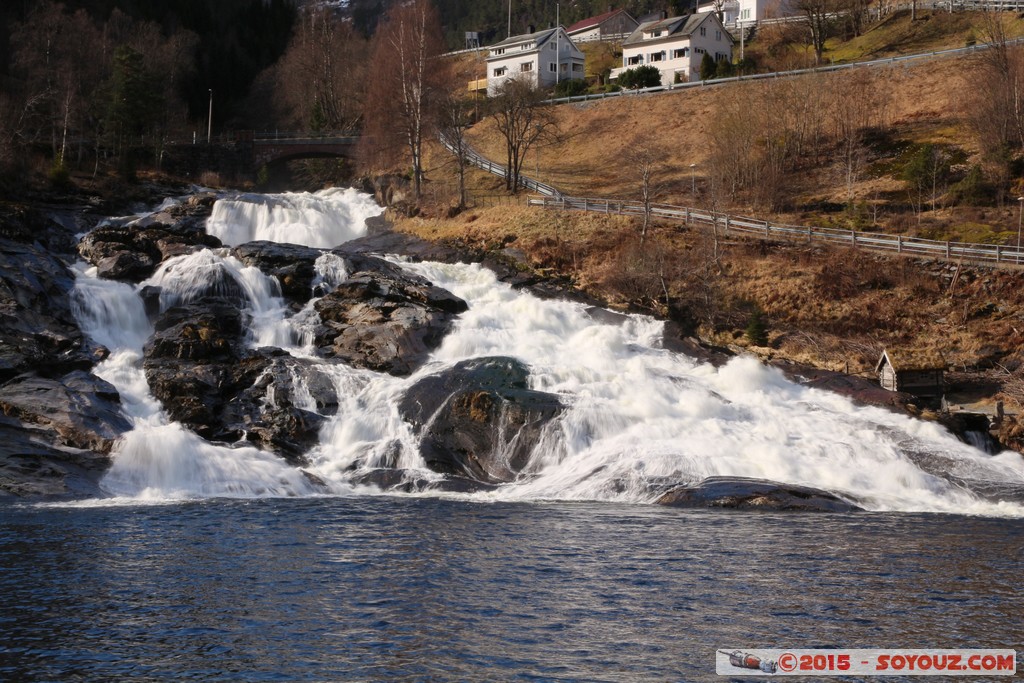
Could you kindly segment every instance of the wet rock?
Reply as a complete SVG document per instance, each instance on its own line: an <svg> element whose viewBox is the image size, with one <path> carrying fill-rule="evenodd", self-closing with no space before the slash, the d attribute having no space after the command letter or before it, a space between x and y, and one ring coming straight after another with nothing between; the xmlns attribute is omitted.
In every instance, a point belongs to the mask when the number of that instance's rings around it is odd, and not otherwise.
<svg viewBox="0 0 1024 683"><path fill-rule="evenodd" d="M74 369L89 369L93 361L88 350L83 350L83 336L75 320L71 307L74 276L68 267L57 257L47 252L38 245L20 243L0 238L0 382L36 368L47 376L58 376Z"/></svg>
<svg viewBox="0 0 1024 683"><path fill-rule="evenodd" d="M32 374L21 375L0 387L0 410L6 417L17 421L20 426L32 425L48 434L43 443L56 446L87 450L100 454L108 453L118 438L131 428L131 423L121 413L119 395L112 385L86 371L74 371L61 378L47 378Z"/></svg>
<svg viewBox="0 0 1024 683"><path fill-rule="evenodd" d="M266 241L254 241L235 247L231 253L247 266L257 267L266 275L276 277L280 284L282 295L290 301L301 304L309 300L317 274L315 268L315 262L323 254L323 250L299 245L283 244Z"/></svg>
<svg viewBox="0 0 1024 683"><path fill-rule="evenodd" d="M437 491L449 493L475 493L496 490L496 485L461 477L448 477L438 480L428 479L413 472L405 470L384 468L369 470L358 474L350 479L350 483L356 486L371 486L382 490L406 493L419 493L433 491Z"/></svg>
<svg viewBox="0 0 1024 683"><path fill-rule="evenodd" d="M97 228L84 237L78 247L79 254L87 261L96 266L100 277L138 282L152 275L158 265L167 259L203 249L221 247L221 242L216 237L206 234L203 220L191 215L179 220L170 213L161 213L124 225L111 225Z"/></svg>
<svg viewBox="0 0 1024 683"><path fill-rule="evenodd" d="M468 308L463 300L417 276L398 272L356 272L329 294L316 302L315 308L323 322L315 332L316 344L325 356L339 358L352 365L400 376L408 375L421 365L431 350L437 347L454 324L456 316Z"/></svg>
<svg viewBox="0 0 1024 683"><path fill-rule="evenodd" d="M210 441L233 442L243 439L278 454L296 464L304 464L303 454L316 444L319 431L327 415L336 413L338 400L333 383L310 362L292 357L278 349L248 350L244 343L245 316L229 302L221 299L207 299L170 309L158 319L153 336L145 347L144 369L153 395L160 400L169 416ZM306 394L312 397L313 406L303 407Z"/></svg>
<svg viewBox="0 0 1024 683"><path fill-rule="evenodd" d="M656 502L661 505L686 508L717 508L828 512L850 512L862 510L858 506L826 491L813 488L758 479L735 477L711 477L694 486L679 486L663 494Z"/></svg>
<svg viewBox="0 0 1024 683"><path fill-rule="evenodd" d="M410 387L399 406L400 413L414 428L420 439L421 455L432 470L448 475L466 477L474 481L492 484L512 481L524 470L545 427L562 412L563 406L556 395L528 389L529 370L521 361L506 357L492 357L464 361L435 375L428 376Z"/></svg>
<svg viewBox="0 0 1024 683"><path fill-rule="evenodd" d="M100 494L98 481L109 465L109 458L94 451L61 446L54 430L26 423L0 414L0 496L29 497L93 497Z"/></svg>

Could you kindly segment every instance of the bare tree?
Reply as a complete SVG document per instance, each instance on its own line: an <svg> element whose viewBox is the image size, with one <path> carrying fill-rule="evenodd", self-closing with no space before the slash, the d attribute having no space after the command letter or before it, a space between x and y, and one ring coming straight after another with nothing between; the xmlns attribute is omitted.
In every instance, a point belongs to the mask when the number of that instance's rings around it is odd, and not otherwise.
<svg viewBox="0 0 1024 683"><path fill-rule="evenodd" d="M325 8L307 8L300 16L285 54L273 69L274 86L270 93L276 101L275 112L277 118L286 124L320 130L348 130L356 127L362 114L366 64L362 57L365 53L366 41L353 30L348 22L342 22L335 13Z"/></svg>
<svg viewBox="0 0 1024 683"><path fill-rule="evenodd" d="M629 176L630 184L635 183L636 190L642 205L642 220L640 236L640 247L644 245L650 225L652 213L651 209L653 200L662 187L654 182L654 175L658 168L663 163L665 155L663 148L651 143L646 137L641 135L630 146L626 160L625 171Z"/></svg>
<svg viewBox="0 0 1024 683"><path fill-rule="evenodd" d="M885 124L888 107L886 81L891 74L881 74L868 70L857 70L832 76L826 91L832 94L829 120L833 127L832 134L839 146L839 158L847 190L848 201L853 202L853 186L858 181L867 157L866 134L872 127L879 127Z"/></svg>
<svg viewBox="0 0 1024 683"><path fill-rule="evenodd" d="M506 144L506 187L508 191L515 192L521 183L522 167L528 152L536 143L552 133L556 126L549 107L542 104L544 97L527 79L511 78L503 83L497 94L491 101L491 114L502 137Z"/></svg>
<svg viewBox="0 0 1024 683"><path fill-rule="evenodd" d="M386 152L393 147L389 141L397 141L404 149L412 168L413 185L416 198L421 196L424 172L423 161L423 142L434 126L434 118L443 70L436 67L435 58L443 52L442 34L437 12L430 0L413 0L407 4L393 7L375 33L371 47L373 74L369 81L364 117L364 134L377 152Z"/></svg>
<svg viewBox="0 0 1024 683"><path fill-rule="evenodd" d="M470 149L466 136L466 132L473 123L473 117L474 105L461 95L450 91L441 101L439 113L439 128L447 147L455 159L458 181L459 209L465 207L467 199L466 192L465 174L468 166Z"/></svg>
<svg viewBox="0 0 1024 683"><path fill-rule="evenodd" d="M832 35L836 25L837 13L839 9L839 0L795 0L794 8L805 17L807 26L809 43L814 50L816 63L821 63L825 43Z"/></svg>

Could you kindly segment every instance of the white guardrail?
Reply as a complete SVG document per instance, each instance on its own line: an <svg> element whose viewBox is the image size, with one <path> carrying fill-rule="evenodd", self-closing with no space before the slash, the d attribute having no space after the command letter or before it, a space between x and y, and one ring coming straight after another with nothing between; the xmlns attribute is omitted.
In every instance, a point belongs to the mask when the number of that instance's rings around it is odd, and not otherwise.
<svg viewBox="0 0 1024 683"><path fill-rule="evenodd" d="M829 244L952 262L968 262L993 266L1016 266L1024 262L1024 250L1013 246L940 241L896 235L817 227L776 224L769 221L665 204L651 204L650 211L652 216L664 219L715 227L722 230L724 235L741 234L767 239ZM527 205L566 210L579 210L611 214L632 215L644 215L643 203L617 200L556 196L528 198Z"/></svg>
<svg viewBox="0 0 1024 683"><path fill-rule="evenodd" d="M507 177L507 167L492 162L479 154L467 145L464 152L467 162L472 165L499 177ZM548 197L561 198L562 194L552 186L524 176L520 174L519 185L526 189ZM458 154L456 146L445 136L441 135L440 140L447 149L454 154Z"/></svg>

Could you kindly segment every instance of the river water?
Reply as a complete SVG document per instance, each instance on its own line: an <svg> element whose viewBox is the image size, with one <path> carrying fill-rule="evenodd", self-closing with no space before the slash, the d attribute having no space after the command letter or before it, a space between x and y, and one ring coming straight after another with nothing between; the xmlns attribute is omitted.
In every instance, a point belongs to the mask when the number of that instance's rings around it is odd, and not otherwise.
<svg viewBox="0 0 1024 683"><path fill-rule="evenodd" d="M360 497L212 501L143 505L22 506L5 509L0 531L0 680L495 681L715 681L715 648L792 647L1017 647L1024 643L1024 600L1019 589L1024 522L929 514L806 515L677 510L611 503L485 503L430 498Z"/></svg>
<svg viewBox="0 0 1024 683"><path fill-rule="evenodd" d="M661 323L645 317L596 315L580 305L540 300L497 282L490 272L473 265L403 264L468 301L470 308L424 367L411 378L397 378L317 360L311 346L310 307L295 315L283 304L274 281L223 252L206 251L169 260L146 284L160 286L163 309L190 298L210 281L233 280L251 320L250 344L276 346L320 366L335 385L341 402L308 455L308 470L326 483L329 495L271 452L208 443L167 418L140 370L142 346L151 331L136 287L100 280L82 265L75 300L83 330L113 353L95 372L115 385L134 427L116 448L102 499L61 504L5 505L0 524L0 680L713 680L716 647L1014 647L1024 643L1018 580L1024 561L1024 462L1017 453L985 454L935 426L793 383L751 359L739 358L718 369L660 348ZM428 479L415 437L396 409L410 383L468 358L511 354L529 365L531 388L557 394L568 409L543 433L524 478L491 492L457 496L388 496L350 483L354 476L388 462ZM363 195L332 190L314 195L246 196L216 204L208 229L229 244L264 238L327 246L361 235L365 218L379 212ZM714 475L750 476L828 489L869 509L867 513L830 516L672 510L652 505L658 480L694 483ZM346 278L342 261L326 254L316 265L325 286Z"/></svg>

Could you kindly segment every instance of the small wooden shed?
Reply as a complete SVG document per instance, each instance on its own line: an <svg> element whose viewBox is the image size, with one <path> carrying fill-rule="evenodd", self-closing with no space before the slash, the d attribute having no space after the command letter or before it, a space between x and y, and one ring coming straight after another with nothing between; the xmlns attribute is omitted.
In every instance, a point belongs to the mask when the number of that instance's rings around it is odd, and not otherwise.
<svg viewBox="0 0 1024 683"><path fill-rule="evenodd" d="M944 392L944 373L946 365L941 352L927 352L908 350L895 351L886 349L882 353L876 367L881 387L888 390L904 392L919 396L928 397L941 396Z"/></svg>

